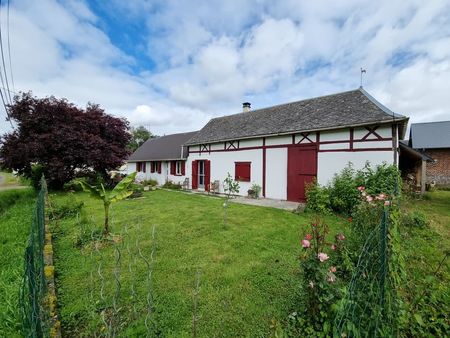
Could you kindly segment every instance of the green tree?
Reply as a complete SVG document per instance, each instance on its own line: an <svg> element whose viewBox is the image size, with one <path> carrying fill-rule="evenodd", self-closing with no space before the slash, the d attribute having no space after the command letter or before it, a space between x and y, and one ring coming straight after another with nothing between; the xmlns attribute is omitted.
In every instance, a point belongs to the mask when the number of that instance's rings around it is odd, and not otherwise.
<svg viewBox="0 0 450 338"><path fill-rule="evenodd" d="M153 134L143 126L139 126L135 128L131 128L131 139L128 145L129 150L133 151L133 152L138 148L146 141L150 138L156 137Z"/></svg>
<svg viewBox="0 0 450 338"><path fill-rule="evenodd" d="M129 189L130 185L134 182L137 172L134 172L123 179L116 185L112 191L107 191L101 183L99 187L95 186L92 186L83 181L78 181L81 186L82 186L83 190L90 193L92 197L102 200L104 204L105 219L104 220L104 236L107 236L109 233L109 211L111 203L113 203L124 199L130 196L134 192Z"/></svg>

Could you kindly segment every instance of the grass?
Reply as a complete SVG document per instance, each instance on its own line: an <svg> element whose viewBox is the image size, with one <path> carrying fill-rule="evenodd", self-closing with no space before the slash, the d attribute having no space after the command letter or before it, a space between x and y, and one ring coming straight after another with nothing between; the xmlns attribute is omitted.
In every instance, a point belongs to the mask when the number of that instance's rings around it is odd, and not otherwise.
<svg viewBox="0 0 450 338"><path fill-rule="evenodd" d="M407 283L403 291L405 299L415 306L410 310L418 316L417 323L424 331L412 331L409 335L416 336L428 335L437 336L445 335L445 329L450 330L450 293L449 286L450 280L449 255L445 260L445 253L450 250L450 191L436 191L431 193L427 193L422 200L412 200L404 204L403 209L410 212L417 211L423 213L428 221L428 225L422 228L416 227L401 227L402 246L405 257L407 276Z"/></svg>
<svg viewBox="0 0 450 338"><path fill-rule="evenodd" d="M20 183L19 178L12 174L13 173L4 172L0 172L0 176L4 177L3 178L3 181L0 182L2 186L10 186L17 185Z"/></svg>
<svg viewBox="0 0 450 338"><path fill-rule="evenodd" d="M0 249L0 337L17 337L21 335L20 313L18 309L19 288L22 281L24 252L29 232L31 221L35 195L31 189L23 189L19 190L0 191L0 233L1 231Z"/></svg>
<svg viewBox="0 0 450 338"><path fill-rule="evenodd" d="M145 335L146 298L147 294L146 279L148 271L144 262L137 254L135 247L136 239L147 259L155 246L155 260L152 275L152 291L154 314L150 317L154 322L155 331L164 337L191 337L196 275L200 271L196 333L201 337L229 337L234 336L261 337L269 335L272 319L283 320L295 307L298 300L299 273L298 262L300 232L309 221L307 214L296 215L288 211L234 204L229 207L227 228L222 225L222 199L160 190L153 192L145 193L143 199L127 200L113 205L113 228L121 254L120 267L120 293L117 312L120 317L119 335L128 337ZM107 331L107 326L102 321L103 314L107 324L111 318L113 297L118 285L114 281L114 244L105 245L100 249L101 257L96 252L84 229L93 227L101 228L103 211L101 203L83 194L76 194L72 197L57 194L51 197L55 204L76 203L69 199L84 200L88 222L77 222L76 217L59 221L55 244L57 281L63 332L65 336L92 336L94 331ZM332 231L330 235L338 231L345 231L345 220L329 215L326 219ZM96 271L101 260L105 283L104 288L105 300L100 297L101 281ZM132 266L133 274L128 273L128 263L136 256L136 265ZM133 298L131 290L132 282L137 288L137 297ZM73 244L84 238L87 242L80 248ZM156 242L152 242L152 226L156 226ZM126 223L129 235L122 234ZM127 254L127 244L131 247L132 255ZM138 313L133 317L133 303Z"/></svg>

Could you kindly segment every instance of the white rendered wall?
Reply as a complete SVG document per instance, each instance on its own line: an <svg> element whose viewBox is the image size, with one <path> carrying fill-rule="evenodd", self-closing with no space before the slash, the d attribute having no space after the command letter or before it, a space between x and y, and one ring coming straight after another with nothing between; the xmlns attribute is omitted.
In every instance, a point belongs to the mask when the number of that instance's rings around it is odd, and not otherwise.
<svg viewBox="0 0 450 338"><path fill-rule="evenodd" d="M186 164L186 175L189 179L191 187L192 183L192 161L197 160L210 160L210 181L214 183L215 179L220 181L220 185L219 192L223 193L223 182L229 172L233 178L235 177L235 162L251 162L251 169L250 182L239 182L240 188L239 195L246 196L247 192L253 184L257 184L262 187L262 149L258 149L256 150L228 151L205 153L200 154L194 153L189 154L188 160Z"/></svg>
<svg viewBox="0 0 450 338"><path fill-rule="evenodd" d="M127 162L126 169L126 173L129 174L130 174L136 171L136 163L134 162Z"/></svg>
<svg viewBox="0 0 450 338"><path fill-rule="evenodd" d="M318 152L318 169L317 182L321 185L325 185L329 183L336 173L339 173L342 169L346 167L349 162L353 163L353 168L358 169L362 169L368 160L372 166L384 163L393 164L393 151L362 151L360 152Z"/></svg>
<svg viewBox="0 0 450 338"><path fill-rule="evenodd" d="M266 149L266 197L269 198L285 200L287 199L287 148L276 148L274 149Z"/></svg>
<svg viewBox="0 0 450 338"><path fill-rule="evenodd" d="M292 136L290 135L284 135L282 136L267 137L266 140L266 145L277 145L288 144L292 144Z"/></svg>

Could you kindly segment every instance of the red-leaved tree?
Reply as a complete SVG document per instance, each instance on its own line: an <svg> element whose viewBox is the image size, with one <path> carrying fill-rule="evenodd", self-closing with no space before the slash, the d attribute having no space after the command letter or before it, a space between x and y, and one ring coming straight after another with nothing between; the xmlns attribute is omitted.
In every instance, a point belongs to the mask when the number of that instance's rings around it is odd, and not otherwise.
<svg viewBox="0 0 450 338"><path fill-rule="evenodd" d="M80 108L64 99L58 99L54 97L36 98L29 92L14 97L14 102L9 108L10 116L17 126L15 130L2 136L0 152L4 167L14 170L26 177L32 177L32 166L37 165L41 167L51 188L58 189L73 178L79 173L95 172L105 176L108 171L121 166L128 155L127 145L130 139L129 124L125 119L113 117L105 113L98 105L89 103L85 109Z"/></svg>

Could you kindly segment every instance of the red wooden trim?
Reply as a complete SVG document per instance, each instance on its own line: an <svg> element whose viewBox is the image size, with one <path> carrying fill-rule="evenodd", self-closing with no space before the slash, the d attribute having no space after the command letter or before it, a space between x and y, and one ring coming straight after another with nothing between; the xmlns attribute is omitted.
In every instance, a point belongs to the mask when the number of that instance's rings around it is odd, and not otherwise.
<svg viewBox="0 0 450 338"><path fill-rule="evenodd" d="M379 126L376 126L372 127L365 127L365 129L369 131L361 140L364 141L372 134L378 139L376 140L380 140L383 138L375 131L377 130Z"/></svg>
<svg viewBox="0 0 450 338"><path fill-rule="evenodd" d="M315 143L308 137L310 133L300 133L300 134L303 138L298 142L297 143L297 144L301 144L302 141L305 140L305 139L309 141L309 143Z"/></svg>
<svg viewBox="0 0 450 338"><path fill-rule="evenodd" d="M291 144L270 145L256 146L244 147L236 149L222 149L210 150L210 152L236 151L249 150L265 149L276 148L282 148L294 146L307 146L329 144L335 144L350 143L350 140L338 140L334 141L321 141L313 143ZM365 140L353 139L353 143L365 142L384 141L392 141L392 138L382 138L380 139L371 139ZM191 151L188 153L200 153L202 152L196 151ZM340 152L346 149L339 149ZM369 149L377 149L375 148L366 148ZM360 149L365 149L364 147Z"/></svg>
<svg viewBox="0 0 450 338"><path fill-rule="evenodd" d="M263 197L266 197L266 147L265 143L266 139L264 136L263 141L263 161L262 186L262 193Z"/></svg>
<svg viewBox="0 0 450 338"><path fill-rule="evenodd" d="M320 132L316 132L316 140L317 150L321 149L320 148Z"/></svg>
<svg viewBox="0 0 450 338"><path fill-rule="evenodd" d="M349 146L351 150L353 149L354 135L354 128L350 128L350 144Z"/></svg>

